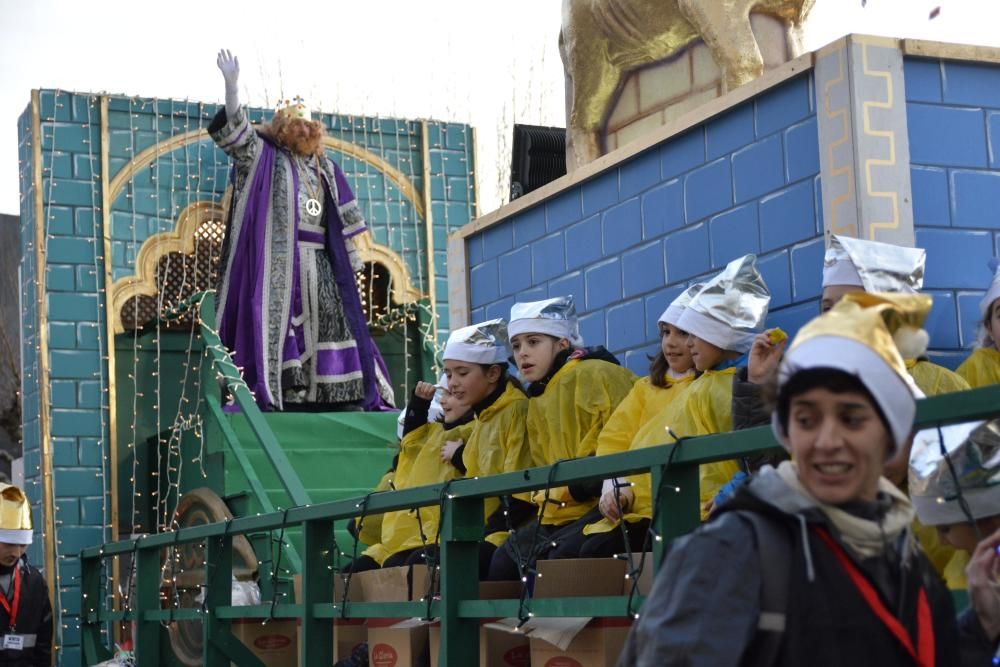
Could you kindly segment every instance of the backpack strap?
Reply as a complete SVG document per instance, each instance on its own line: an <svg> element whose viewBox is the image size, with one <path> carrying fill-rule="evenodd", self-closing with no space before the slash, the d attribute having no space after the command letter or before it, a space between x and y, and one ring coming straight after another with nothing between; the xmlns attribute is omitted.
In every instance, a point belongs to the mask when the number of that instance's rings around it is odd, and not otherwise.
<svg viewBox="0 0 1000 667"><path fill-rule="evenodd" d="M789 585L789 570L792 554L792 541L787 529L778 521L761 513L737 510L738 515L752 527L757 551L760 563L761 583L760 612L755 636L745 654L745 660L740 664L750 667L768 667L778 663L778 657L786 626Z"/></svg>

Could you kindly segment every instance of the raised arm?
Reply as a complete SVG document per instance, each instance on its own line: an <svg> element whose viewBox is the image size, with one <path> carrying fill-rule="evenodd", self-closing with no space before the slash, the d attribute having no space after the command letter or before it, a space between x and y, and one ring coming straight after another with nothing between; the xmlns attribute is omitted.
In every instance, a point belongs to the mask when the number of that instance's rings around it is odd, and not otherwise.
<svg viewBox="0 0 1000 667"><path fill-rule="evenodd" d="M225 105L227 116L234 117L240 108L238 94L239 64L238 58L226 49L221 49L218 54L217 59L217 65L223 76L225 84Z"/></svg>
<svg viewBox="0 0 1000 667"><path fill-rule="evenodd" d="M238 93L239 77L239 60L227 50L223 49L217 54L217 66L222 74L225 82L225 108L218 111L208 127L208 132L217 145L235 161L238 172L245 174L253 163L258 151L260 140L257 134L249 124L246 114L240 105Z"/></svg>

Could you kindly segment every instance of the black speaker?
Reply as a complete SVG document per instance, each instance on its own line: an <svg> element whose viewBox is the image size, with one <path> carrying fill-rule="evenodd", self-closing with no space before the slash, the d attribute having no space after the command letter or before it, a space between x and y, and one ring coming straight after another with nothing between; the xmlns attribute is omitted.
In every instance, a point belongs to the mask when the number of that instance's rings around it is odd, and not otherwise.
<svg viewBox="0 0 1000 667"><path fill-rule="evenodd" d="M510 200L515 199L544 185L566 174L566 128L549 127L515 124L513 134Z"/></svg>

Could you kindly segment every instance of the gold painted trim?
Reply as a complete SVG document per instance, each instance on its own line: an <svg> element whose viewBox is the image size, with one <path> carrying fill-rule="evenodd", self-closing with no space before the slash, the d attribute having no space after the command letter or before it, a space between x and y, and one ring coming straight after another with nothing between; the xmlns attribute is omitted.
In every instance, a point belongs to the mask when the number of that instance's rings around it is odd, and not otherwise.
<svg viewBox="0 0 1000 667"><path fill-rule="evenodd" d="M34 190L35 226L35 259L38 318L39 410L40 445L43 485L44 558L49 598L56 621L60 622L62 610L56 605L55 588L60 585L55 556L57 540L55 526L53 473L50 410L51 406L46 285L47 262L45 253L46 225L43 194L42 138L40 112L40 91L34 88L31 93L31 120L33 163L32 185ZM59 646L53 653L58 655Z"/></svg>
<svg viewBox="0 0 1000 667"><path fill-rule="evenodd" d="M849 142L851 133L849 122L850 91L849 90L847 106L834 110L830 107L830 89L844 82L847 76L849 53L847 47L849 39L845 37L823 48L816 52L816 60L835 57L838 65L838 75L823 84L823 94L822 107L826 117L832 121L839 116L842 135L827 145L827 160L830 166L830 174L831 180L843 176L846 184L844 193L832 199L829 204L829 227L833 234L857 235L855 225L841 225L838 221L840 206L854 199L854 169L852 158L838 166L834 154L835 149Z"/></svg>
<svg viewBox="0 0 1000 667"><path fill-rule="evenodd" d="M207 139L209 135L205 129L199 129L176 135L143 150L130 161L111 179L109 201L113 205L127 182L161 155L180 148L188 144ZM411 180L379 156L354 144L325 135L322 141L324 146L344 154L364 161L381 171L400 191L403 196L411 202L419 216L425 217L424 203L417 197L417 191Z"/></svg>
<svg viewBox="0 0 1000 667"><path fill-rule="evenodd" d="M901 48L904 54L919 57L994 63L1000 63L1000 48L985 46L948 43L915 39L902 39Z"/></svg>
<svg viewBox="0 0 1000 667"><path fill-rule="evenodd" d="M425 232L426 239L427 289L431 306L431 332L432 340L437 344L438 316L437 312L436 279L436 264L434 254L434 236L432 206L432 195L430 175L430 168L429 125L425 119L421 124L422 174ZM433 362L436 376L438 370L436 358Z"/></svg>
<svg viewBox="0 0 1000 667"><path fill-rule="evenodd" d="M116 543L120 535L118 522L119 510L118 464L116 358L115 345L115 320L117 313L110 306L112 277L111 256L111 223L109 189L110 160L109 155L109 97L103 94L99 99L100 139L100 154L101 170L100 174L102 237L103 246L105 322L106 328L105 344L107 357L108 425L108 441L110 480L110 522L111 540ZM120 562L117 556L112 561L113 609L118 610L120 605L119 582ZM113 627L115 639L119 642L121 626L116 623Z"/></svg>
<svg viewBox="0 0 1000 667"><path fill-rule="evenodd" d="M196 201L180 212L173 230L156 234L146 239L141 246L135 263L136 273L119 279L112 284L108 291L109 317L110 326L116 334L124 333L124 328L120 313L131 298L142 295L151 297L157 294L156 272L160 259L166 254L173 252L189 255L195 252L195 231L207 220L224 220L227 206L224 197L223 205L212 201ZM393 299L398 303L414 303L422 297L420 290L413 286L409 272L402 258L391 249L373 242L370 234L361 234L353 238L361 260L380 263L389 271Z"/></svg>
<svg viewBox="0 0 1000 667"><path fill-rule="evenodd" d="M898 229L900 222L899 194L895 189L886 191L874 190L872 168L896 166L897 161L895 129L875 130L871 124L871 109L892 110L895 104L893 83L890 72L872 70L869 64L868 52L869 42L861 41L863 75L884 80L886 96L885 101L865 100L863 104L863 131L867 136L885 139L888 143L888 157L884 158L867 157L864 164L867 194L874 199L889 199L892 212L890 221L870 221L869 240L876 240L879 229L892 230Z"/></svg>

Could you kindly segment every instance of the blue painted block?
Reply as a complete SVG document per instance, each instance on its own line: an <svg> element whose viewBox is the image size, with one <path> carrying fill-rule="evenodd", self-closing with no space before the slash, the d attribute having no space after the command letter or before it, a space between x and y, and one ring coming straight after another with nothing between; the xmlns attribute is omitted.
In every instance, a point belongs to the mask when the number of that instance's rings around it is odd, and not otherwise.
<svg viewBox="0 0 1000 667"><path fill-rule="evenodd" d="M491 259L511 250L513 247L513 225L508 222L490 227L485 230L482 236L483 240L483 255L484 259Z"/></svg>
<svg viewBox="0 0 1000 667"><path fill-rule="evenodd" d="M568 269L573 269L596 261L603 256L603 235L600 215L594 215L568 228L565 234L566 242L566 261Z"/></svg>
<svg viewBox="0 0 1000 667"><path fill-rule="evenodd" d="M72 173L72 177L81 180L90 180L94 177L94 173L100 169L99 156L81 155L73 155L72 164L73 164Z"/></svg>
<svg viewBox="0 0 1000 667"><path fill-rule="evenodd" d="M72 206L94 206L94 195L92 182L88 181L65 179L57 179L48 190L48 179L45 179L46 191L46 201L50 204L58 204Z"/></svg>
<svg viewBox="0 0 1000 667"><path fill-rule="evenodd" d="M69 437L71 438L52 438L53 452L53 465L60 467L73 467L78 465L78 447L77 438Z"/></svg>
<svg viewBox="0 0 1000 667"><path fill-rule="evenodd" d="M810 115L810 79L807 74L803 74L765 92L755 99L756 115L756 137L763 137L788 127L798 121Z"/></svg>
<svg viewBox="0 0 1000 667"><path fill-rule="evenodd" d="M664 241L667 278L667 283L673 283L689 279L709 270L711 265L708 226L704 223L692 226L671 234Z"/></svg>
<svg viewBox="0 0 1000 667"><path fill-rule="evenodd" d="M943 61L941 64L944 70L943 83L943 98L945 103L957 104L978 107L1000 107L1000 69L991 64L976 64L967 62Z"/></svg>
<svg viewBox="0 0 1000 667"><path fill-rule="evenodd" d="M91 408L100 408L102 403L102 391L100 382L96 381L81 381L77 383L76 406L70 407Z"/></svg>
<svg viewBox="0 0 1000 667"><path fill-rule="evenodd" d="M49 316L52 320L69 321L89 321L97 319L98 315L96 294L88 294L50 293L48 297L48 310Z"/></svg>
<svg viewBox="0 0 1000 667"><path fill-rule="evenodd" d="M619 199L626 199L648 189L660 181L660 155L657 149L649 149L620 166L619 189Z"/></svg>
<svg viewBox="0 0 1000 667"><path fill-rule="evenodd" d="M102 527L82 526L62 526L59 531L59 537L61 544L60 552L70 554L77 554L85 548L102 544L103 540L103 531ZM63 601L68 611L70 609L69 602L70 595L64 594ZM60 477L69 471L59 471L56 477ZM93 471L87 471L93 476ZM76 598L80 597L78 592Z"/></svg>
<svg viewBox="0 0 1000 667"><path fill-rule="evenodd" d="M945 352L929 350L928 357L931 362L953 371L968 357L968 353L964 351L960 352Z"/></svg>
<svg viewBox="0 0 1000 667"><path fill-rule="evenodd" d="M531 245L532 269L532 282L538 284L563 274L566 269L566 264L563 233L557 232L536 241Z"/></svg>
<svg viewBox="0 0 1000 667"><path fill-rule="evenodd" d="M814 178L813 184L814 188L814 197L816 217L816 233L820 234L824 233L824 211L822 195L821 177L818 173Z"/></svg>
<svg viewBox="0 0 1000 667"><path fill-rule="evenodd" d="M527 288L532 285L531 270L531 247L523 246L513 251L500 256L499 263L500 294L506 296Z"/></svg>
<svg viewBox="0 0 1000 667"><path fill-rule="evenodd" d="M645 317L642 299L638 298L610 307L607 312L607 348L613 351L618 351L641 345L647 341L648 337L645 328Z"/></svg>
<svg viewBox="0 0 1000 667"><path fill-rule="evenodd" d="M74 323L58 322L51 322L49 325L49 345L50 349L75 349L76 345L76 329Z"/></svg>
<svg viewBox="0 0 1000 667"><path fill-rule="evenodd" d="M659 329L658 320L669 305L685 290L687 286L683 284L679 284L669 287L663 288L652 294L648 295L644 298L644 305L646 321L646 330L650 336L657 336Z"/></svg>
<svg viewBox="0 0 1000 667"><path fill-rule="evenodd" d="M551 281L548 285L547 294L547 298L552 298L565 295L570 295L577 299L578 308L582 309L583 303L585 299L585 288L584 277L582 271L574 271Z"/></svg>
<svg viewBox="0 0 1000 667"><path fill-rule="evenodd" d="M960 341L960 347L967 349L971 348L978 340L982 320L980 308L980 302L985 294L985 290L970 292L958 292L957 297L958 320Z"/></svg>
<svg viewBox="0 0 1000 667"><path fill-rule="evenodd" d="M75 276L77 288L81 291L86 292L96 292L98 288L97 273L93 266L78 265L75 271Z"/></svg>
<svg viewBox="0 0 1000 667"><path fill-rule="evenodd" d="M730 162L728 158L723 158L691 172L684 178L684 183L687 223L695 222L730 207L733 201Z"/></svg>
<svg viewBox="0 0 1000 667"><path fill-rule="evenodd" d="M623 281L623 291L626 298L651 291L663 287L665 280L664 256L661 242L657 240L625 253L622 259Z"/></svg>
<svg viewBox="0 0 1000 667"><path fill-rule="evenodd" d="M79 503L76 498L63 498L56 502L56 519L60 526L80 524L80 512Z"/></svg>
<svg viewBox="0 0 1000 667"><path fill-rule="evenodd" d="M52 206L48 208L48 219L47 232L53 235L72 236L74 233L73 208L62 206Z"/></svg>
<svg viewBox="0 0 1000 667"><path fill-rule="evenodd" d="M519 246L541 237L545 234L545 211L544 206L536 206L528 210L517 215L513 220L514 234L514 245Z"/></svg>
<svg viewBox="0 0 1000 667"><path fill-rule="evenodd" d="M811 238L815 233L815 221L814 190L812 181L803 181L760 200L759 219L761 231L761 250L765 252Z"/></svg>
<svg viewBox="0 0 1000 667"><path fill-rule="evenodd" d="M753 141L754 137L754 120L753 107L751 103L745 103L708 122L705 127L707 151L707 156L709 160L725 155Z"/></svg>
<svg viewBox="0 0 1000 667"><path fill-rule="evenodd" d="M967 109L911 103L907 107L907 116L911 163L927 165L966 167L985 167L987 163L985 129L983 111L976 109Z"/></svg>
<svg viewBox="0 0 1000 667"><path fill-rule="evenodd" d="M100 325L96 323L85 322L77 323L77 335L76 348L82 350L97 350L101 348L103 342L99 340Z"/></svg>
<svg viewBox="0 0 1000 667"><path fill-rule="evenodd" d="M580 317L579 322L580 334L583 339L584 345L589 346L603 345L606 346L607 338L605 327L605 312L601 310Z"/></svg>
<svg viewBox="0 0 1000 667"><path fill-rule="evenodd" d="M480 263L484 260L484 252L483 235L481 234L466 238L466 260L469 266L474 266Z"/></svg>
<svg viewBox="0 0 1000 667"><path fill-rule="evenodd" d="M724 267L731 260L749 253L759 253L759 233L756 203L752 203L721 214L711 219L709 223L711 246L712 268Z"/></svg>
<svg viewBox="0 0 1000 667"><path fill-rule="evenodd" d="M502 318L509 320L511 309L515 302L515 297L506 297L506 298L496 301L486 306L482 320L478 321Z"/></svg>
<svg viewBox="0 0 1000 667"><path fill-rule="evenodd" d="M590 311L622 299L622 283L620 261L618 257L612 257L590 267L585 270L586 296L586 310Z"/></svg>
<svg viewBox="0 0 1000 667"><path fill-rule="evenodd" d="M785 173L783 160L781 134L776 134L748 146L733 154L732 163L735 203L741 203L775 190L783 186Z"/></svg>
<svg viewBox="0 0 1000 667"><path fill-rule="evenodd" d="M46 278L46 288L50 291L60 291L71 292L75 291L75 265L49 265L47 269Z"/></svg>
<svg viewBox="0 0 1000 667"><path fill-rule="evenodd" d="M822 273L825 244L822 236L811 241L793 246L790 253L793 301L797 302L820 297L822 292Z"/></svg>
<svg viewBox="0 0 1000 667"><path fill-rule="evenodd" d="M706 161L705 144L705 131L703 127L697 127L678 137L673 138L660 148L661 175L662 179L669 179L702 165Z"/></svg>
<svg viewBox="0 0 1000 667"><path fill-rule="evenodd" d="M518 293L515 298L516 302L523 303L543 300L547 298L547 289L543 284L523 291Z"/></svg>
<svg viewBox="0 0 1000 667"><path fill-rule="evenodd" d="M643 239L658 238L667 232L681 227L684 223L684 193L680 180L675 179L656 187L643 195L641 201L643 233Z"/></svg>
<svg viewBox="0 0 1000 667"><path fill-rule="evenodd" d="M488 319L485 314L485 308L476 308L471 311L470 316L472 322L480 322L484 321Z"/></svg>
<svg viewBox="0 0 1000 667"><path fill-rule="evenodd" d="M53 407L64 408L76 408L76 382L69 380L53 380L51 384L51 399Z"/></svg>
<svg viewBox="0 0 1000 667"><path fill-rule="evenodd" d="M792 302L792 293L789 255L788 250L783 250L758 259L758 268L771 294L770 308L779 308L788 305Z"/></svg>
<svg viewBox="0 0 1000 667"><path fill-rule="evenodd" d="M914 224L918 226L950 226L951 222L947 173L944 169L912 166L911 171L911 183L913 202L913 210Z"/></svg>
<svg viewBox="0 0 1000 667"><path fill-rule="evenodd" d="M102 438L85 437L87 438L77 438L78 446L79 465L98 467L102 465L104 460L103 443Z"/></svg>
<svg viewBox="0 0 1000 667"><path fill-rule="evenodd" d="M820 314L820 306L818 300L812 300L804 303L782 308L769 312L766 327L779 327L789 334L792 339L801 327Z"/></svg>
<svg viewBox="0 0 1000 667"><path fill-rule="evenodd" d="M627 351L624 356L624 366L639 376L645 376L650 374L650 356L655 356L659 349L659 345L655 344L651 344L639 349Z"/></svg>
<svg viewBox="0 0 1000 667"><path fill-rule="evenodd" d="M70 350L54 350L50 353L51 363L50 373L52 378L69 379L93 379L99 376L99 355L88 351Z"/></svg>
<svg viewBox="0 0 1000 667"><path fill-rule="evenodd" d="M642 238L642 223L640 210L640 200L637 196L615 206L605 211L602 216L604 251L607 255L618 254L623 250L640 242Z"/></svg>
<svg viewBox="0 0 1000 667"><path fill-rule="evenodd" d="M785 163L785 175L787 182L793 182L818 173L820 168L817 120L813 117L803 122L788 128L784 133Z"/></svg>
<svg viewBox="0 0 1000 667"><path fill-rule="evenodd" d="M477 308L495 300L499 297L499 274L496 260L489 260L471 268L469 273L470 287L470 302L473 308Z"/></svg>
<svg viewBox="0 0 1000 667"><path fill-rule="evenodd" d="M79 499L80 509L80 520L83 525L100 525L104 523L105 503L103 497L83 497Z"/></svg>
<svg viewBox="0 0 1000 667"><path fill-rule="evenodd" d="M96 496L103 493L99 476L100 468L65 468L54 471L55 479L55 489L57 497L75 497L83 495ZM65 542L65 538L60 529L60 538ZM69 552L69 554L80 550L77 549ZM69 551L63 548L64 553Z"/></svg>
<svg viewBox="0 0 1000 667"><path fill-rule="evenodd" d="M933 297L932 308L925 323L924 328L930 336L930 348L956 348L960 346L960 339L958 323L958 310L954 293L950 291L929 291L926 293Z"/></svg>
<svg viewBox="0 0 1000 667"><path fill-rule="evenodd" d="M619 173L616 167L584 183L581 188L582 200L582 215L588 216L605 209L619 201Z"/></svg>
<svg viewBox="0 0 1000 667"><path fill-rule="evenodd" d="M926 102L940 102L942 98L941 61L909 58L904 58L904 86L907 101Z"/></svg>
<svg viewBox="0 0 1000 667"><path fill-rule="evenodd" d="M94 243L92 239L81 238L53 237L48 240L47 249L47 258L50 263L77 264L94 264Z"/></svg>
<svg viewBox="0 0 1000 667"><path fill-rule="evenodd" d="M951 174L952 196L952 222L957 227L967 227L1000 229L1000 172L953 170Z"/></svg>
<svg viewBox="0 0 1000 667"><path fill-rule="evenodd" d="M545 206L546 210L547 230L554 231L563 228L580 220L582 216L582 199L581 188L574 188L546 202Z"/></svg>
<svg viewBox="0 0 1000 667"><path fill-rule="evenodd" d="M992 238L990 232L982 232L948 229L916 228L916 246L928 249L924 285L924 289L974 289L981 288L984 282L977 271L970 271L969 267L984 267L993 255L991 245Z"/></svg>
<svg viewBox="0 0 1000 667"><path fill-rule="evenodd" d="M1000 112L993 112L991 111L987 113L987 131L989 166L994 169L1000 167Z"/></svg>

